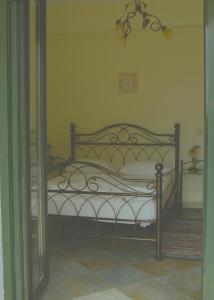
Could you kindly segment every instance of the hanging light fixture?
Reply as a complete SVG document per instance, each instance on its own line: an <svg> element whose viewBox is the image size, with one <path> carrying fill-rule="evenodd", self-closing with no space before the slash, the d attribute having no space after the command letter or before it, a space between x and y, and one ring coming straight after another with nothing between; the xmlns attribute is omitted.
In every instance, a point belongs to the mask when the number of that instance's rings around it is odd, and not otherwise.
<svg viewBox="0 0 214 300"><path fill-rule="evenodd" d="M168 27L162 24L160 18L155 15L152 14L147 11L147 4L141 0L133 0L133 3L127 4L126 3L125 10L126 11L128 11L126 16L121 17L115 21L117 28L121 30L124 39L125 41L132 31L132 27L131 20L137 16L137 15L141 15L142 17L142 29L145 29L149 27L153 32L155 32L162 31L164 35L168 40L172 34L172 30Z"/></svg>

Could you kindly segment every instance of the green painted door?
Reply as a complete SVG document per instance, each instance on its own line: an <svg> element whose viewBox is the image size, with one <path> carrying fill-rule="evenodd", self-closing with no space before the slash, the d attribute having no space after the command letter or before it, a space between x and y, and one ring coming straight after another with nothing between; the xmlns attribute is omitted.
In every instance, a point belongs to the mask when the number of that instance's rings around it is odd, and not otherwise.
<svg viewBox="0 0 214 300"><path fill-rule="evenodd" d="M0 195L2 218L3 258L4 268L4 300L19 300L31 299L31 271L29 263L29 239L30 235L28 213L29 202L28 165L28 152L27 141L28 115L27 111L28 95L28 36L28 32L26 24L28 23L28 1L15 1L1 0L0 3L0 100Z"/></svg>
<svg viewBox="0 0 214 300"><path fill-rule="evenodd" d="M45 88L45 3L40 0L29 2L29 0L0 0L0 7L0 125L0 195L2 218L4 271L4 300L34 300L47 281L48 277L48 266L46 242L46 133Z"/></svg>
<svg viewBox="0 0 214 300"><path fill-rule="evenodd" d="M204 253L203 276L203 300L210 300L214 299L214 229L214 0L206 0L205 40L205 91L206 95L205 108L205 126L206 130L205 147L206 151L205 156L206 167L205 180L205 190L204 231Z"/></svg>

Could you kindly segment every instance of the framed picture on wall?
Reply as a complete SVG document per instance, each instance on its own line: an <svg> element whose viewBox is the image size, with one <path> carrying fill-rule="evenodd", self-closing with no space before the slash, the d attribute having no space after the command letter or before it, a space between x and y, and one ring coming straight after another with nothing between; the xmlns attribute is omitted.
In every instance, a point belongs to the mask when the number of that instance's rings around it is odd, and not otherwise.
<svg viewBox="0 0 214 300"><path fill-rule="evenodd" d="M137 93L138 89L138 74L136 73L123 73L119 74L119 92L122 93Z"/></svg>

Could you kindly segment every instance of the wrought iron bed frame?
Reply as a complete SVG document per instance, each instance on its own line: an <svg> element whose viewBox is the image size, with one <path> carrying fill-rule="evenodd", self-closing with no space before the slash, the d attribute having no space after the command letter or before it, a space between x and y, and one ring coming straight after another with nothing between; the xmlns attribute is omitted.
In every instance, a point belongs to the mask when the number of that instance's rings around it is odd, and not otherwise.
<svg viewBox="0 0 214 300"><path fill-rule="evenodd" d="M49 168L51 171L56 170L62 170L69 164L72 170L69 177L62 175L62 179L58 184L58 189L48 189L48 196L50 201L55 196L62 193L66 198L75 207L76 215L71 218L77 218L77 225L79 219L92 220L96 222L96 232L91 236L99 236L98 223L111 221L115 221L115 233L104 237L111 237L127 239L144 240L156 242L156 259L160 260L162 256L161 241L162 219L166 212L173 194L171 194L162 208L163 195L162 191L163 177L163 163L171 150L174 150L174 165L175 183L173 191L175 198L175 208L180 208L179 191L179 147L180 125L175 123L175 129L173 134L158 134L136 125L124 123L110 125L92 133L77 133L75 124L70 124L71 145L71 155L70 159L55 165ZM118 215L112 206L115 215L115 219L99 217L100 207L97 214L93 206L95 217L85 217L79 215L82 208L82 205L78 211L72 200L74 195L79 195L83 197L87 196L83 206L86 202L91 204L90 199L96 196L103 197L118 198L127 197L151 197L156 199L156 219L155 238L144 238L139 235L139 230L138 225L140 222L137 218L140 210L144 207L145 203L137 213L132 221L134 225L134 237L120 236L118 232L119 223L128 221L128 219L118 219ZM150 160L157 154L160 158L160 162L156 164L156 180L137 178L131 178L112 171L95 163L76 160L78 148L84 153L83 156L87 158L92 154L99 158L107 155L110 161L114 160L115 155L119 155L122 160L122 166L126 161L127 157L131 154L137 162L143 154ZM84 178L82 186L77 188L73 185L72 176L78 173ZM140 192L129 185L136 182L145 184L150 192ZM99 175L88 176L85 172L85 167L89 167L93 170L99 170L101 174L105 174L105 179ZM114 187L114 192L108 191L102 191L100 187L100 180ZM130 201L122 200L124 201L119 210ZM110 204L109 199L105 199L104 203ZM67 216L62 216L59 211L59 217L67 218ZM150 149L150 154L147 150Z"/></svg>

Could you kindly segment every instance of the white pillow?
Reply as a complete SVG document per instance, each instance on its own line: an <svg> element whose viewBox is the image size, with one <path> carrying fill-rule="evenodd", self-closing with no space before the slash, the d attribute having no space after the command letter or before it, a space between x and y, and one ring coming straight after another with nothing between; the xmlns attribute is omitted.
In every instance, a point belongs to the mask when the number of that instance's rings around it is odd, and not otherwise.
<svg viewBox="0 0 214 300"><path fill-rule="evenodd" d="M155 166L157 163L158 162L148 161L135 161L137 162L133 162L127 163L121 168L119 172L125 175L144 176L151 176L156 174L156 171ZM166 173L170 170L164 166L163 173Z"/></svg>
<svg viewBox="0 0 214 300"><path fill-rule="evenodd" d="M111 171L113 172L117 172L118 171L118 167L111 163L112 162L104 161L99 159L93 158L84 158L79 160L82 162L87 162L96 164L102 167L106 168ZM87 163L86 166L82 169L84 173L93 173L93 174L97 173L101 173L101 170L95 168L90 166L87 166ZM70 172L74 171L74 169L72 165L65 167L65 172Z"/></svg>

